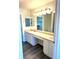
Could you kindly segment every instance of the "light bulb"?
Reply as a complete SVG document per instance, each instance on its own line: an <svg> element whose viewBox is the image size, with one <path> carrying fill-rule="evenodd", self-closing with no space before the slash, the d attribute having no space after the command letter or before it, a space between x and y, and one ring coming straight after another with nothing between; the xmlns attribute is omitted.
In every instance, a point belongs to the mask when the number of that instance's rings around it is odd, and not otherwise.
<svg viewBox="0 0 79 59"><path fill-rule="evenodd" d="M46 11L44 9L42 12L43 15L46 15Z"/></svg>
<svg viewBox="0 0 79 59"><path fill-rule="evenodd" d="M49 9L46 9L46 13L49 14L51 13L51 9L47 8Z"/></svg>

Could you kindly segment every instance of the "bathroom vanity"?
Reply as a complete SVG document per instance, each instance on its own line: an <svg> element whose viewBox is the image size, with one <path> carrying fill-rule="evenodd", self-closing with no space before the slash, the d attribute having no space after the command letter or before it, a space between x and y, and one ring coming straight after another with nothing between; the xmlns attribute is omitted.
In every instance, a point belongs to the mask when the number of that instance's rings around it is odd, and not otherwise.
<svg viewBox="0 0 79 59"><path fill-rule="evenodd" d="M54 35L53 37L54 34L53 33L49 33L41 31L26 31L25 34L26 32L25 36L26 34L26 41L32 45L33 46L34 46L39 43L37 42L38 40L39 38L39 40L43 41L43 50L44 54L52 58L53 58L53 48L54 42L53 44L54 40ZM37 39L37 38L38 38L38 39Z"/></svg>

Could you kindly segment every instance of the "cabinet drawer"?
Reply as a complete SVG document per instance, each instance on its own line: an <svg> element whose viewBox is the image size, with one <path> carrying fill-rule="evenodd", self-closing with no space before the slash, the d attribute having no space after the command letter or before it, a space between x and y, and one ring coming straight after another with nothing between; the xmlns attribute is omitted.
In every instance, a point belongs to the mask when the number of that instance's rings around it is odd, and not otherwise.
<svg viewBox="0 0 79 59"><path fill-rule="evenodd" d="M33 46L34 46L38 43L37 42L36 38L32 36L33 35L27 32L26 33L26 39L28 43L29 43Z"/></svg>
<svg viewBox="0 0 79 59"><path fill-rule="evenodd" d="M53 50L53 46L49 46L49 52L48 53L49 57L53 58L53 52L54 54Z"/></svg>
<svg viewBox="0 0 79 59"><path fill-rule="evenodd" d="M31 37L30 41L31 40L30 42L34 47L37 43L37 39L35 37L31 36Z"/></svg>
<svg viewBox="0 0 79 59"><path fill-rule="evenodd" d="M48 42L49 41L45 40L43 42L43 50L44 54L48 56Z"/></svg>
<svg viewBox="0 0 79 59"><path fill-rule="evenodd" d="M43 43L43 50L45 54L51 58L53 58L53 42L48 40L44 40Z"/></svg>

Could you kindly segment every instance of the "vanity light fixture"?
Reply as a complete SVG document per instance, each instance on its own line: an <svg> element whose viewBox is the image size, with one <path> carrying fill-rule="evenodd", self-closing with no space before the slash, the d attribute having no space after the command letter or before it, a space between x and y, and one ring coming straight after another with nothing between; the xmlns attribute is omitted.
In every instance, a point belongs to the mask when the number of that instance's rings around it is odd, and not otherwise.
<svg viewBox="0 0 79 59"><path fill-rule="evenodd" d="M42 10L42 15L46 15L46 11L44 10Z"/></svg>
<svg viewBox="0 0 79 59"><path fill-rule="evenodd" d="M38 13L34 13L34 15L39 16L49 14L51 14L52 10L49 8L45 8L43 11L41 8L41 11L36 12ZM53 12L54 14L54 11Z"/></svg>
<svg viewBox="0 0 79 59"><path fill-rule="evenodd" d="M50 8L45 8L45 10L42 10L42 15L50 14L52 11Z"/></svg>
<svg viewBox="0 0 79 59"><path fill-rule="evenodd" d="M46 10L45 8L46 14L50 14L51 13L51 9L50 8L46 8Z"/></svg>
<svg viewBox="0 0 79 59"><path fill-rule="evenodd" d="M52 12L55 13L55 11Z"/></svg>

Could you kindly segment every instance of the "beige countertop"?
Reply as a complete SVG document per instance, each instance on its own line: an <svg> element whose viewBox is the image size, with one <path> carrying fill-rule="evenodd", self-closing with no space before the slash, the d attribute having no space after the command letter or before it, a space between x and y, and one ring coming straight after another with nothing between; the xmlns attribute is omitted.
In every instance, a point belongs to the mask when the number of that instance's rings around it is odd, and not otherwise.
<svg viewBox="0 0 79 59"><path fill-rule="evenodd" d="M51 41L54 41L54 34L53 33L52 34L51 33L50 34L47 34L46 32L40 32L40 31L24 31L27 32L33 35L35 37L39 38L39 39L43 40L46 39ZM50 34L51 34L51 35Z"/></svg>

